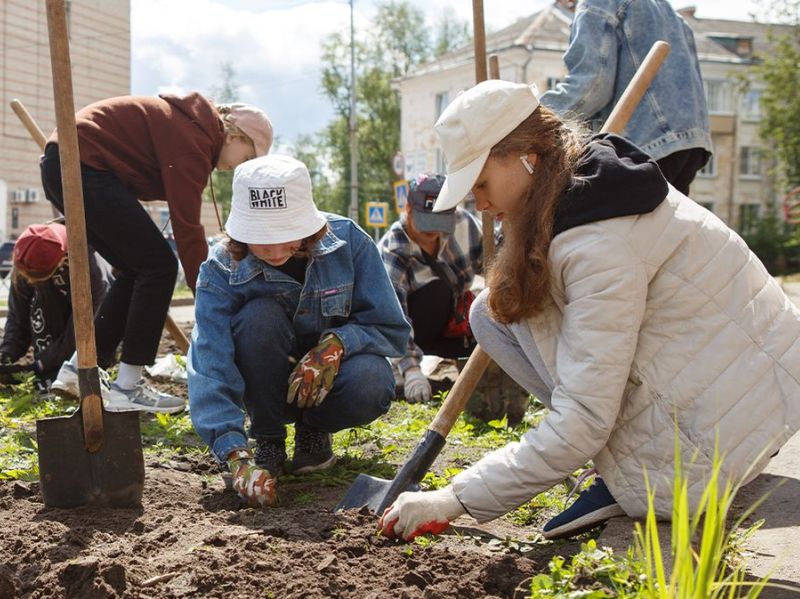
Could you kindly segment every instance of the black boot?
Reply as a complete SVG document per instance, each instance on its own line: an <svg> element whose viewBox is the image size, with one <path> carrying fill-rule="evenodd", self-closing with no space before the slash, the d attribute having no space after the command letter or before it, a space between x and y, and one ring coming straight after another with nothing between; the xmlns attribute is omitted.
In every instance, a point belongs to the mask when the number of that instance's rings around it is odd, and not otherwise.
<svg viewBox="0 0 800 599"><path fill-rule="evenodd" d="M256 465L269 471L273 476L277 476L283 472L284 467L287 457L284 439L267 439L265 440L256 440L256 447L254 455L254 460Z"/></svg>
<svg viewBox="0 0 800 599"><path fill-rule="evenodd" d="M288 470L293 474L302 474L326 470L333 466L336 460L332 450L332 435L297 423L296 428L294 456Z"/></svg>

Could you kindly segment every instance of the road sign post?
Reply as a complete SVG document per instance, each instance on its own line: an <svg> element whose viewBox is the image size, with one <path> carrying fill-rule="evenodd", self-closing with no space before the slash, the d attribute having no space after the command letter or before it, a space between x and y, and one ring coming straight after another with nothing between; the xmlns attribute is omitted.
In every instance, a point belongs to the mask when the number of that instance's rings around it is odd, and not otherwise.
<svg viewBox="0 0 800 599"><path fill-rule="evenodd" d="M408 199L409 187L409 182L404 179L393 182L394 199L396 211L399 216L405 208Z"/></svg>
<svg viewBox="0 0 800 599"><path fill-rule="evenodd" d="M388 202L371 201L366 203L365 207L367 215L366 221L368 225L373 227L375 240L377 241L379 237L379 229L388 227L388 216L389 206Z"/></svg>
<svg viewBox="0 0 800 599"><path fill-rule="evenodd" d="M393 170L397 177L402 177L405 172L405 157L401 152L397 152L394 156L392 162L392 166Z"/></svg>

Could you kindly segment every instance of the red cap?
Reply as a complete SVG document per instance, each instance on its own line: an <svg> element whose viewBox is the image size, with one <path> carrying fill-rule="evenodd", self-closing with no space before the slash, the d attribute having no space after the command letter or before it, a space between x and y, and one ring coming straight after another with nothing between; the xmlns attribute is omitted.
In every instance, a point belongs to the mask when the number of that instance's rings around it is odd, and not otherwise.
<svg viewBox="0 0 800 599"><path fill-rule="evenodd" d="M63 224L54 223L46 225L38 224L29 226L17 240L14 247L13 256L14 265L32 277L46 277L52 273L67 253L67 233L66 228Z"/></svg>

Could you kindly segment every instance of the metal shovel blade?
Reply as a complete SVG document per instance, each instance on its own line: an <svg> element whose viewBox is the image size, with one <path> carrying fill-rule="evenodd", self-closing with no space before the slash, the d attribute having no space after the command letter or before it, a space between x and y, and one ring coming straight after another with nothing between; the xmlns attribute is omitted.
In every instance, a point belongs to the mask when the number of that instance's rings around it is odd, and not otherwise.
<svg viewBox="0 0 800 599"><path fill-rule="evenodd" d="M411 483L406 488L398 489L396 495L392 496L390 491L395 480L388 480L375 477L365 474L359 474L334 511L367 507L372 514L381 514L396 498L402 491L417 491L421 489L417 483Z"/></svg>
<svg viewBox="0 0 800 599"><path fill-rule="evenodd" d="M70 508L89 504L122 508L140 506L144 487L144 464L140 433L139 415L137 411L119 412L103 412L103 441L99 450L92 452L86 450L81 412L79 408L72 416L43 419L36 422L39 457L40 485L45 505L49 507Z"/></svg>
<svg viewBox="0 0 800 599"><path fill-rule="evenodd" d="M419 483L445 444L445 438L437 432L432 430L427 430L422 440L392 480L387 480L360 473L334 511L346 509L361 508L365 506L374 514L381 514L404 491L419 491Z"/></svg>

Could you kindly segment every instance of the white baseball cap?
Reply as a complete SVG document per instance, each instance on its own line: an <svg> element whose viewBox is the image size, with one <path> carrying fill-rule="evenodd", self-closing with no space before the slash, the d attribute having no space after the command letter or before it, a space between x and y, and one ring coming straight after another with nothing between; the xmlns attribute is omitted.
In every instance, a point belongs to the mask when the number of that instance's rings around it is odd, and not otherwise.
<svg viewBox="0 0 800 599"><path fill-rule="evenodd" d="M244 162L235 169L233 180L233 194L230 213L226 223L226 231L231 238L243 243L262 244L277 244L300 240L313 235L327 223L326 219L314 204L310 177L306 165L290 156L272 154Z"/></svg>
<svg viewBox="0 0 800 599"><path fill-rule="evenodd" d="M521 123L539 106L539 94L536 86L499 80L486 80L461 93L448 105L435 124L435 129L447 161L446 179L434 207L436 212L452 209L468 195L480 174L492 148Z"/></svg>

